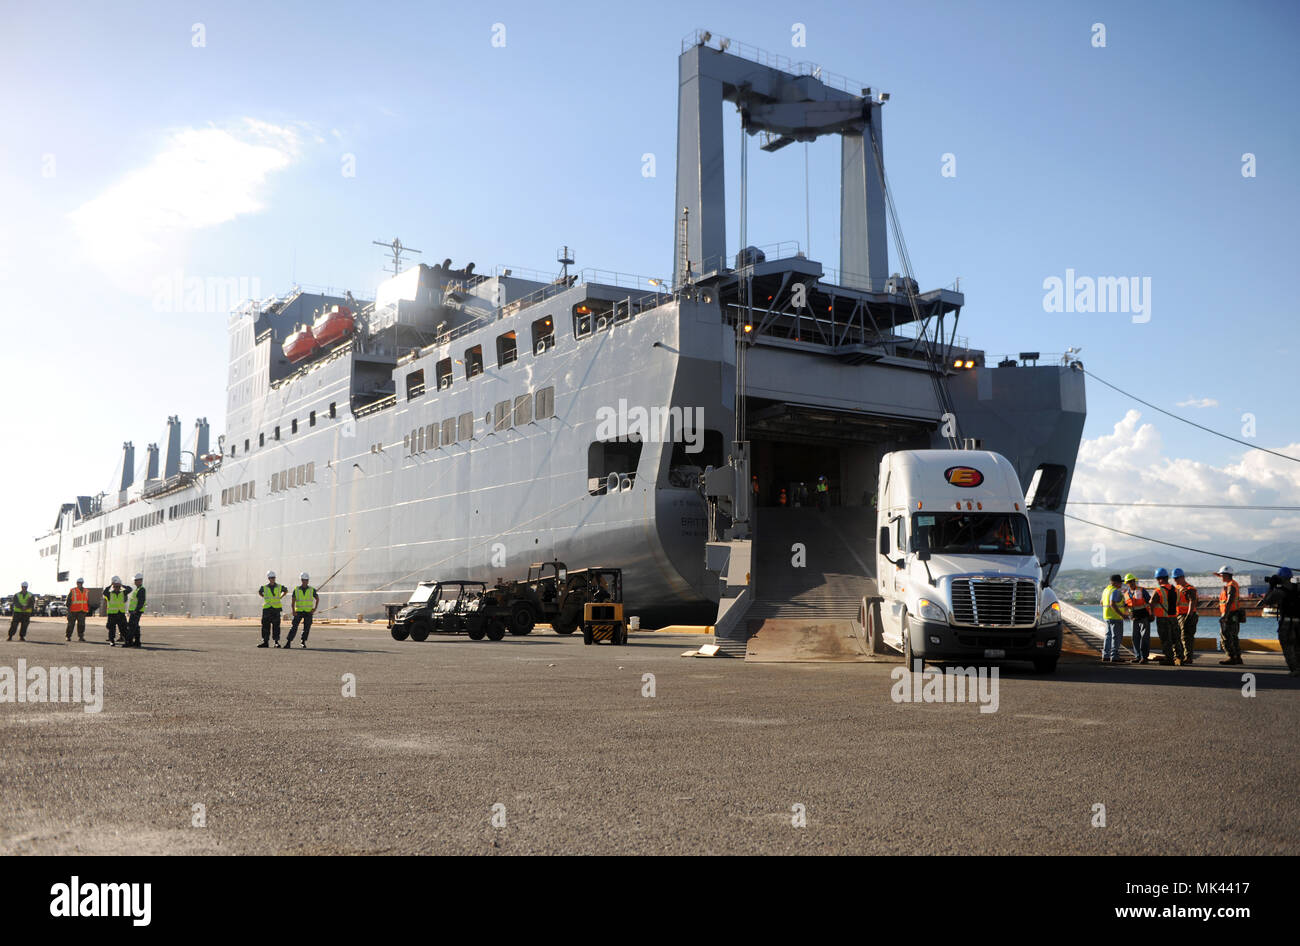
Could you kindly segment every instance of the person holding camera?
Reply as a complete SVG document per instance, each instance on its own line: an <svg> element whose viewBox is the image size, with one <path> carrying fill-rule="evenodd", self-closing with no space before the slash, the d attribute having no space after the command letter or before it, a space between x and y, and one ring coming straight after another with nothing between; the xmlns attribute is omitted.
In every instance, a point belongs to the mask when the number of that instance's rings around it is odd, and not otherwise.
<svg viewBox="0 0 1300 946"><path fill-rule="evenodd" d="M1279 570L1277 574L1268 578L1269 590L1261 601L1261 607L1275 607L1278 611L1278 637L1291 677L1300 677L1300 591L1300 587L1292 582L1292 569L1284 565Z"/></svg>

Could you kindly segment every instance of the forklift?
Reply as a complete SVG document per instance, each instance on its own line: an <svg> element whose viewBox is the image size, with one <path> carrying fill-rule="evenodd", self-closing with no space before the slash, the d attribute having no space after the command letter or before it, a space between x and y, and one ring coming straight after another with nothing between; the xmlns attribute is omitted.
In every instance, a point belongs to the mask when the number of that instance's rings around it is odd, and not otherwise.
<svg viewBox="0 0 1300 946"><path fill-rule="evenodd" d="M622 576L620 568L593 567L568 572L563 610L577 617L577 609L581 608L580 624L585 646L605 640L613 645L626 645L628 640L627 624L624 613Z"/></svg>

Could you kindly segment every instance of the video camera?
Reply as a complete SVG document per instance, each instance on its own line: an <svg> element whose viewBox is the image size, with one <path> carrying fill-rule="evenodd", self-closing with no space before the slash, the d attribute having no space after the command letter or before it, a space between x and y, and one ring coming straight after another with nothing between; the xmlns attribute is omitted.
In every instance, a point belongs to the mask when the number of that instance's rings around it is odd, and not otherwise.
<svg viewBox="0 0 1300 946"><path fill-rule="evenodd" d="M1277 575L1270 575L1265 578L1266 583L1270 589L1281 587L1291 587L1293 583L1288 579L1284 579Z"/></svg>

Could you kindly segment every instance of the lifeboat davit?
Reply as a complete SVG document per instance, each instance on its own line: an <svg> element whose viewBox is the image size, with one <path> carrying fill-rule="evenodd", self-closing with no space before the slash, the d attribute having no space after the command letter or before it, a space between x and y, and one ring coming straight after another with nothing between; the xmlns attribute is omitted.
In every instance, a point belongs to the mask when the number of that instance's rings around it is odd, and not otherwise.
<svg viewBox="0 0 1300 946"><path fill-rule="evenodd" d="M283 352L292 364L303 360L312 354L317 349L317 344L312 332L306 325L298 327L283 343Z"/></svg>
<svg viewBox="0 0 1300 946"><path fill-rule="evenodd" d="M355 321L352 310L346 306L334 305L318 317L313 324L312 331L316 344L320 346L328 345L349 334L354 329Z"/></svg>

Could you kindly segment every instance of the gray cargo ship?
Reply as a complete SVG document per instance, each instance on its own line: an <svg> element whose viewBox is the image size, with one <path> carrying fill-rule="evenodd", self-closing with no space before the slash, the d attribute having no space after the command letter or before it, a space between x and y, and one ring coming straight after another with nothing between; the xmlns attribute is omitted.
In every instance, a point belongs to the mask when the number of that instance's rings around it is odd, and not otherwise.
<svg viewBox="0 0 1300 946"><path fill-rule="evenodd" d="M214 446L202 419L186 451L179 418L169 418L165 447L149 445L143 480L136 482L134 446L125 443L119 491L62 504L51 532L37 539L33 587L64 590L78 577L101 589L113 574L145 573L152 608L167 614L253 615L268 567L287 579L306 569L323 592L323 616L378 617L416 581L445 575L486 580L521 576L535 560L622 566L629 609L647 625L712 622L725 587L705 554L709 541L751 535L762 545L764 509L786 506L785 520L773 518L772 541L786 542L795 508L813 510L821 476L838 527L871 539L878 458L886 450L969 444L1007 455L1026 486L1036 545L1051 527L1065 540L1063 512L1085 415L1083 373L1073 364L992 363L955 332L965 298L954 288L919 291L894 220L899 273L890 273L887 218L893 210L884 169L881 116L888 95L699 31L681 49L673 279L659 281L568 269L568 253L558 276L442 264L412 266L378 286L373 302L295 290L280 298L246 303L231 314L226 430ZM842 138L840 268L830 271L792 246L752 248L744 240L749 138L768 151L826 135ZM734 103L743 124L741 253L727 255L723 143L724 103Z"/></svg>

